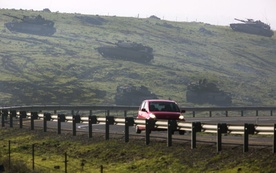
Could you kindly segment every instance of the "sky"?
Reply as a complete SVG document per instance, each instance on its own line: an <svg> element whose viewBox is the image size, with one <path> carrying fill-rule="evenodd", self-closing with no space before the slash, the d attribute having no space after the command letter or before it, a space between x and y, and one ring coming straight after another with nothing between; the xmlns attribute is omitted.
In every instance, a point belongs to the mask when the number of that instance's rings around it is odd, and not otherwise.
<svg viewBox="0 0 276 173"><path fill-rule="evenodd" d="M276 0L141 0L137 1L129 0L41 0L0 0L0 9L22 9L26 10L30 9L37 10L43 10L44 8L48 8L53 12L78 13L85 14L111 16L137 17L142 18L146 18L154 15L162 19L166 20L182 22L183 21L188 22L192 22L192 21L208 23L215 25L222 25L229 26L230 23L236 22L234 18L242 19L244 20L249 19L260 20L269 24L273 30L276 30Z"/></svg>

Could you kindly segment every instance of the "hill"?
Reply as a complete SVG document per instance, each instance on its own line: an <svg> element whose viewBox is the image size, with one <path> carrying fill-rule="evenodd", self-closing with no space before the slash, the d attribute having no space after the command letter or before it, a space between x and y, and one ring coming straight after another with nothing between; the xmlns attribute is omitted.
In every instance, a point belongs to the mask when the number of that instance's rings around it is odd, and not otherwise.
<svg viewBox="0 0 276 173"><path fill-rule="evenodd" d="M271 38L236 32L229 27L193 22L173 22L161 20L155 17L145 19L107 16L72 14L44 11L9 10L0 9L0 30L0 74L0 105L58 104L115 104L114 100L118 86L124 85L145 86L159 98L174 99L182 106L199 106L196 104L187 102L186 93L189 83L205 79L216 84L222 90L231 94L233 106L247 105L252 106L270 106L276 104L276 74L276 40L275 35ZM40 15L46 19L54 22L56 32L51 36L43 36L10 31L5 27L5 23L15 20L5 14L19 17ZM98 52L98 48L104 46L114 47L119 41L142 44L152 49L153 58L148 62L134 61L130 59L106 57Z"/></svg>

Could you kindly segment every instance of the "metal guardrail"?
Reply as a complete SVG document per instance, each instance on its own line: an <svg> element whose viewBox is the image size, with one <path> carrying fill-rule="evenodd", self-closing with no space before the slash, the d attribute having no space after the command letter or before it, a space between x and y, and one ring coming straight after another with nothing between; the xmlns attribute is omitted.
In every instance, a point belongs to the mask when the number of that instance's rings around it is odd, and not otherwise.
<svg viewBox="0 0 276 173"><path fill-rule="evenodd" d="M19 118L19 124L20 128L23 128L23 119L30 120L31 122L31 130L34 130L34 121L37 119L43 119L43 128L45 133L47 130L47 121L56 121L58 125L58 134L61 134L61 122L73 123L72 130L74 136L76 136L76 123L84 123L88 124L89 128L89 138L92 138L92 124L105 124L105 132L106 140L109 140L109 125L121 125L125 126L125 142L129 142L129 127L136 125L141 125L145 127L146 141L147 146L150 142L150 133L153 128L167 130L167 146L172 146L172 136L173 132L179 130L183 130L191 132L191 149L196 148L196 134L199 132L208 133L212 133L217 134L217 152L221 151L222 141L222 134L230 134L234 135L238 134L244 136L244 152L248 152L248 147L249 135L273 135L273 153L276 153L276 124L272 125L262 125L248 124L246 123L243 125L220 123L216 124L210 124L198 122L186 122L174 120L157 120L139 119L135 119L132 117L119 117L109 116L101 117L92 115L88 116L58 114L20 111L10 110L1 110L2 122L2 127L6 126L5 125L5 120L9 118L10 120L9 127L13 127L13 118Z"/></svg>
<svg viewBox="0 0 276 173"><path fill-rule="evenodd" d="M14 106L0 107L0 110L8 110L27 111L31 112L34 111L43 112L52 111L56 113L59 111L71 111L73 115L75 110L76 111L90 111L90 114L92 114L92 111L98 111L100 110L108 112L115 111L124 111L124 115L122 116L128 116L126 112L133 111L137 111L139 107L137 106L132 106L112 105L31 105L27 106ZM272 115L276 113L276 106L272 106L260 107L253 106L251 107L182 107L180 108L186 110L186 114L192 113L191 114L191 116L194 117L196 116L196 113L204 112L208 112L209 113L209 117L212 117L214 112L224 112L225 116L229 116L229 112L240 112L240 116L244 116L245 112L252 111L254 111L256 116L258 116L260 111L264 111L269 113L270 116L274 116Z"/></svg>

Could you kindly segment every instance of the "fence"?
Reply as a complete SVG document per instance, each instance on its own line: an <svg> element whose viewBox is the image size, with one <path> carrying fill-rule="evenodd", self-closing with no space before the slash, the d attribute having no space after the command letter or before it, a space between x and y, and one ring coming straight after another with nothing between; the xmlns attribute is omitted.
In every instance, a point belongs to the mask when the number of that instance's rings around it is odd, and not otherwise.
<svg viewBox="0 0 276 173"><path fill-rule="evenodd" d="M250 124L246 123L242 125L237 125L222 123L214 124L210 124L198 122L187 122L172 120L146 120L136 119L133 117L128 117L127 111L137 110L137 107L109 106L27 106L23 106L21 107L7 107L1 111L2 118L2 127L5 127L5 119L9 119L9 123L10 127L13 127L13 118L19 118L19 125L21 129L23 126L23 119L30 120L31 126L31 130L34 130L34 121L37 119L43 119L43 129L45 133L47 130L47 121L57 121L57 130L58 134L61 134L61 122L65 122L72 123L72 132L74 137L76 134L76 123L84 123L88 124L88 137L92 139L92 124L105 124L105 139L109 141L110 125L121 125L125 126L125 142L129 142L129 127L137 125L145 126L145 135L146 145L150 144L150 131L154 128L167 130L167 146L172 146L172 135L174 131L181 130L187 131L191 133L191 147L192 149L196 148L196 138L198 132L209 133L213 133L217 135L217 151L220 152L222 148L222 134L239 134L244 136L243 141L243 151L247 153L249 144L249 135L272 135L272 152L276 153L276 125L266 125ZM221 108L185 108L187 112L192 112L195 118L195 112L201 111L208 111L211 118L213 111L225 111L228 117L228 111L241 111L241 116L243 116L245 111L256 111L256 117L259 111L269 111L271 116L276 109L276 107L227 107ZM89 115L83 116L74 113L74 110L89 110ZM110 115L110 111L115 111L123 111L123 115L116 117ZM102 113L100 110L104 110L106 116L96 116L91 113L96 110ZM56 114L57 110L71 110L72 115L68 115L60 113ZM53 111L54 113L43 112L43 110Z"/></svg>

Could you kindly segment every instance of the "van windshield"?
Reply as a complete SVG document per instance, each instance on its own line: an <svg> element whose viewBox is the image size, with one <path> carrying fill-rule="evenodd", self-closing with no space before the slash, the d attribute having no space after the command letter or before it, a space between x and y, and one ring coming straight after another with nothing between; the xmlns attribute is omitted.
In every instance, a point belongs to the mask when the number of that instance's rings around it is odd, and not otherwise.
<svg viewBox="0 0 276 173"><path fill-rule="evenodd" d="M180 112L180 110L177 104L173 102L150 102L149 105L149 110L152 111L159 111L174 112Z"/></svg>

